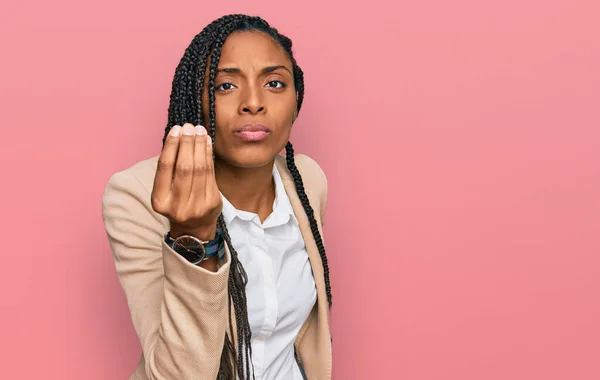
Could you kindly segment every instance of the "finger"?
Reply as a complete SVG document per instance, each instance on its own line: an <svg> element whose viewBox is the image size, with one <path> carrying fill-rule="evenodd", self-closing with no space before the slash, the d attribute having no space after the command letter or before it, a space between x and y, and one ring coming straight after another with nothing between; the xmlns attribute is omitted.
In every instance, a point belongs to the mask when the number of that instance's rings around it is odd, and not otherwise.
<svg viewBox="0 0 600 380"><path fill-rule="evenodd" d="M207 134L206 147L206 162L209 172L213 174L214 177L214 167L213 148L212 139L209 134L208 136Z"/></svg>
<svg viewBox="0 0 600 380"><path fill-rule="evenodd" d="M196 135L194 153L194 174L192 188L192 198L196 200L200 200L201 203L198 202L194 203L198 206L203 207L204 205L202 201L205 199L206 190L205 190L207 175L206 154L207 134L206 130L203 126L199 125L195 127Z"/></svg>
<svg viewBox="0 0 600 380"><path fill-rule="evenodd" d="M195 135L193 125L187 123L184 124L180 138L179 147L174 175L172 192L175 202L179 203L179 204L188 202L192 185L192 179L194 171L194 145Z"/></svg>
<svg viewBox="0 0 600 380"><path fill-rule="evenodd" d="M181 130L181 126L175 124L171 129L165 140L165 143L160 155L159 155L156 174L154 179L153 196L153 206L161 207L160 205L164 203L170 193L175 165L177 157Z"/></svg>
<svg viewBox="0 0 600 380"><path fill-rule="evenodd" d="M214 167L213 146L211 137L207 134L206 157L207 166L206 189L206 200L211 204L215 206L221 204L221 195L218 188L216 181Z"/></svg>

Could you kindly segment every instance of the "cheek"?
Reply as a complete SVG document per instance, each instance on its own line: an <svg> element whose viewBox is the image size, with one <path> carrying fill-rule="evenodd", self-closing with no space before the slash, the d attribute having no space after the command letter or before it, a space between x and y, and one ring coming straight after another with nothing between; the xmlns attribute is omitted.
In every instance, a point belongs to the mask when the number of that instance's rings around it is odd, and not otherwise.
<svg viewBox="0 0 600 380"><path fill-rule="evenodd" d="M296 106L296 102L295 95L292 94L292 96L288 96L284 99L277 99L277 103L275 101L271 108L275 117L279 125L286 127L291 125L295 117Z"/></svg>

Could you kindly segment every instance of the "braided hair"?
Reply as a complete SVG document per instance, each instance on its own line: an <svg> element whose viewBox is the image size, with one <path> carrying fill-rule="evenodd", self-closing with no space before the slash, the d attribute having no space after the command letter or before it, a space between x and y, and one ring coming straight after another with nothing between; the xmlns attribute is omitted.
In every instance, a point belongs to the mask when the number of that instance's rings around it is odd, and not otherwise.
<svg viewBox="0 0 600 380"><path fill-rule="evenodd" d="M175 125L182 125L187 122L197 125L205 125L211 137L214 149L216 131L215 90L215 81L222 48L228 36L235 31L261 31L272 37L285 51L292 63L297 102L297 110L300 110L304 96L304 82L303 73L293 56L291 39L281 34L261 18L237 14L224 16L212 22L194 37L177 66L172 84L172 89L168 111L168 122L163 140L163 147L171 128ZM217 226L222 232L231 253L231 261L228 281L230 336L234 336L232 322L231 306L236 316L237 350L226 333L218 375L218 380L234 380L238 373L240 380L247 380L251 378L250 364L252 355L250 326L248 319L247 302L245 290L248 278L233 246L222 213L217 220ZM287 166L293 178L297 192L308 218L313 236L323 263L328 304L331 308L332 302L328 263L324 246L311 205L304 189L303 181L294 161L294 148L288 141L285 147ZM208 105L202 104L202 95L204 91L205 77L209 56L211 57L208 69ZM208 106L208 120L204 120L203 111Z"/></svg>

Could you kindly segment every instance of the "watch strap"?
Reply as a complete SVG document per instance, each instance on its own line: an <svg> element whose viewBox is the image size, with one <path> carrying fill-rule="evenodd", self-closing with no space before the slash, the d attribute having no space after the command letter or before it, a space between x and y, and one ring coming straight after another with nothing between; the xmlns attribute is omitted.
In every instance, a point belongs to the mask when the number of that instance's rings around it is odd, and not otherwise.
<svg viewBox="0 0 600 380"><path fill-rule="evenodd" d="M211 240L206 241L202 241L206 253L203 260L211 258L218 255L218 259L223 259L225 255L225 248L224 239L221 232L217 227L215 238ZM165 235L165 241L170 248L173 249L173 244L175 241L175 239L171 237L169 230Z"/></svg>

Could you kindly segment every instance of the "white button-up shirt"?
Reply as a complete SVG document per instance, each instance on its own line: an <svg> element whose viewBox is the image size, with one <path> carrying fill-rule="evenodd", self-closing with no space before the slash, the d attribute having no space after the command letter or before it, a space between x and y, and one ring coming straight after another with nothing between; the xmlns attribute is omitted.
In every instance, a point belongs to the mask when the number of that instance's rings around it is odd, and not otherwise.
<svg viewBox="0 0 600 380"><path fill-rule="evenodd" d="M294 356L294 340L313 307L317 299L316 287L304 242L290 202L277 169L274 164L273 173L276 194L273 206L273 211L262 224L257 214L237 209L223 196L223 215L234 247L238 253L238 257L248 275L248 283L246 288L249 322L251 330L252 359L256 380L303 380Z"/></svg>

